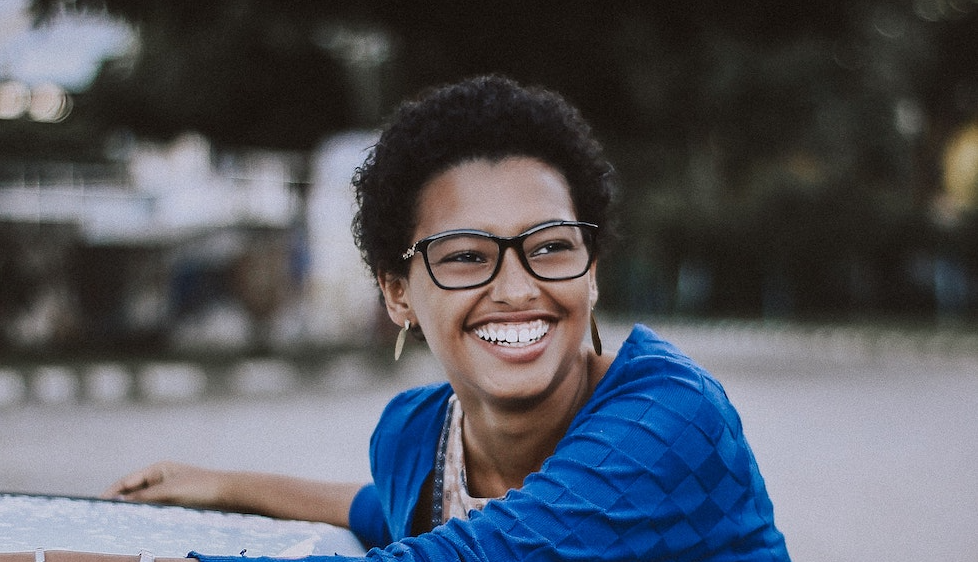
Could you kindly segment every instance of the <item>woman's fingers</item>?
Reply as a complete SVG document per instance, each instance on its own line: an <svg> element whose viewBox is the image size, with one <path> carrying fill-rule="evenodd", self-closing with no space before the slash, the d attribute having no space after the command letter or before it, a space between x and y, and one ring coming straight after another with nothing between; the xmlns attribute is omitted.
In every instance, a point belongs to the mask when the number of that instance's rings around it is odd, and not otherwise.
<svg viewBox="0 0 978 562"><path fill-rule="evenodd" d="M192 468L168 462L160 462L138 470L126 476L112 484L100 496L107 499L121 499L131 501L166 501L168 479L173 479L174 475Z"/></svg>

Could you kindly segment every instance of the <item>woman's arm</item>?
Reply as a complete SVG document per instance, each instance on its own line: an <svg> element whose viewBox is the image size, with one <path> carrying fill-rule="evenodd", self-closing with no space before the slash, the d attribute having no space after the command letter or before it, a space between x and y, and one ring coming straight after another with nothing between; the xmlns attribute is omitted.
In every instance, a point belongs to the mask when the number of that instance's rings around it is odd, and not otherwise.
<svg viewBox="0 0 978 562"><path fill-rule="evenodd" d="M324 522L348 528L350 507L355 496L364 484L323 482L265 473L236 471L221 471L166 461L154 464L131 474L114 483L103 493L102 497L129 501L159 503L246 513L254 513L278 518Z"/></svg>

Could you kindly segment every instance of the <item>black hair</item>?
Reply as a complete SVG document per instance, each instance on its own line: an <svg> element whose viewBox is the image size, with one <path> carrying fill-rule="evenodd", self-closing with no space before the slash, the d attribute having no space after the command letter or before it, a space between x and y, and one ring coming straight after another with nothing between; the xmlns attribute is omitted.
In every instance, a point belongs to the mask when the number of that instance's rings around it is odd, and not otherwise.
<svg viewBox="0 0 978 562"><path fill-rule="evenodd" d="M358 209L353 222L353 234L363 259L375 277L380 272L406 276L409 265L401 259L402 252L414 242L411 237L416 225L416 204L423 187L432 178L458 164L480 158L496 161L513 156L526 156L536 158L562 172L570 187L570 193L578 220L599 224L598 247L608 230L608 211L612 193L613 173L600 145L578 110L556 93L542 88L524 87L512 80L498 75L487 75L428 90L415 100L402 104L353 178Z"/></svg>

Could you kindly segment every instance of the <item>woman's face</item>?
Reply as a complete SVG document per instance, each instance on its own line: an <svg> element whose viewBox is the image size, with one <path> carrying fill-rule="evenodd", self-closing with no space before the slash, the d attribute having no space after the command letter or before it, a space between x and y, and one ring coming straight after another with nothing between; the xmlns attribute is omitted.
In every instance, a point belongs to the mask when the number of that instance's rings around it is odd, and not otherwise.
<svg viewBox="0 0 978 562"><path fill-rule="evenodd" d="M588 349L583 342L597 295L593 263L583 277L560 281L536 280L524 267L513 249L505 250L497 277L482 287L459 290L439 289L429 276L421 255L412 256L407 278L381 280L391 318L401 326L406 319L421 327L433 352L443 365L450 381L463 402L477 400L512 406L540 400L562 388L576 388L586 371ZM483 159L462 163L431 179L422 190L417 205L417 226L412 239L416 240L453 229L474 229L500 236L516 236L537 225L554 220L577 220L566 180L560 172L536 159L514 156L494 163ZM531 340L514 344L489 341L488 332L531 330Z"/></svg>

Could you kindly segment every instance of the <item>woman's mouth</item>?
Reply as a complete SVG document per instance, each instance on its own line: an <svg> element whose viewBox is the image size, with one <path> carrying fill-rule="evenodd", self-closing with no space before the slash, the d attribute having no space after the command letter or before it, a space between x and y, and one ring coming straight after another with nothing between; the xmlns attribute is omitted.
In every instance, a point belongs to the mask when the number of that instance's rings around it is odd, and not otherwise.
<svg viewBox="0 0 978 562"><path fill-rule="evenodd" d="M520 347L532 344L542 339L550 329L550 324L542 320L536 320L531 322L513 323L490 323L475 329L474 333L484 341L497 345L512 347Z"/></svg>

